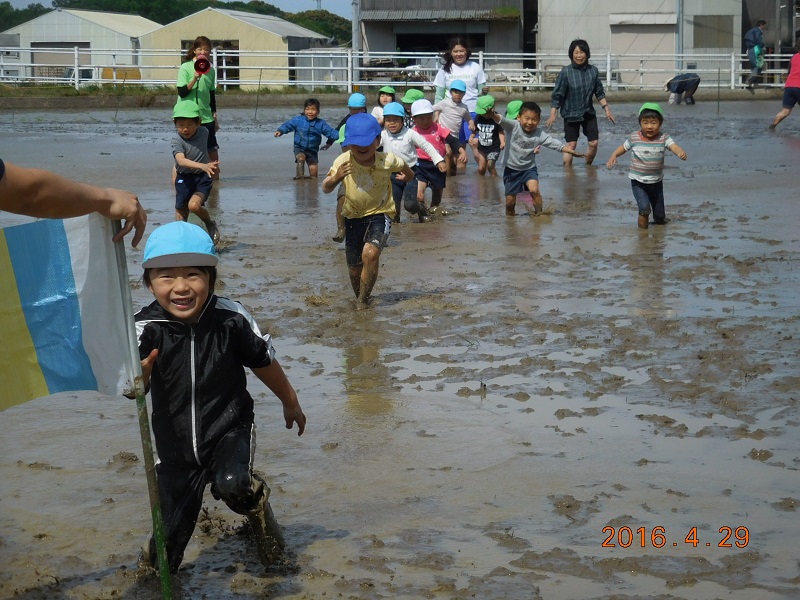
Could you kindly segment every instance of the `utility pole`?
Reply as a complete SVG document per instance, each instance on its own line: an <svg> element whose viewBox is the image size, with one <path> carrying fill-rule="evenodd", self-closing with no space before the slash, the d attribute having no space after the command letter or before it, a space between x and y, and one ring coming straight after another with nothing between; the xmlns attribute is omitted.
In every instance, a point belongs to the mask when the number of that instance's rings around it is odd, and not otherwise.
<svg viewBox="0 0 800 600"><path fill-rule="evenodd" d="M676 0L676 39L675 50L676 54L675 67L676 73L680 73L683 69L683 59L682 55L684 51L684 4L683 0Z"/></svg>

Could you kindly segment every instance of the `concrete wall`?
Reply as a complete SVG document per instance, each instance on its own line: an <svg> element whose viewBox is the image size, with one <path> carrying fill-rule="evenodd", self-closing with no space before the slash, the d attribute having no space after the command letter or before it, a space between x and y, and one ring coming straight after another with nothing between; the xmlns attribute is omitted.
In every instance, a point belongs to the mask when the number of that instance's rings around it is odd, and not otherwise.
<svg viewBox="0 0 800 600"><path fill-rule="evenodd" d="M688 68L673 57L660 59L658 54L674 54L680 50L678 31L682 28L683 53L718 54L738 52L741 38L741 0L682 0L683 16L679 24L678 0L666 2L662 0L638 0L635 4L625 0L574 0L568 3L561 0L539 0L539 30L537 48L538 53L563 55L561 65L568 64L567 49L573 39L582 38L588 41L592 54L592 62L602 70L606 67L606 54L618 55L625 54L632 57L623 61L611 60L615 80L622 84L652 83L662 75L657 70L663 70L664 80L675 71ZM713 48L696 48L694 42L697 17L707 15L730 15L730 30L725 43ZM646 61L648 69L657 71L644 78L627 70L638 69L642 59ZM715 71L719 63L716 59L695 64L696 68ZM547 65L555 70L558 65Z"/></svg>

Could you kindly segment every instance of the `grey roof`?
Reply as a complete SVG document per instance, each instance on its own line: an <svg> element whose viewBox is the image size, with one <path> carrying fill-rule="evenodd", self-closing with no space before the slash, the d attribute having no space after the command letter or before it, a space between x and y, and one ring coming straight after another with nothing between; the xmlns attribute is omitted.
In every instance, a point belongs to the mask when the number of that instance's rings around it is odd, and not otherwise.
<svg viewBox="0 0 800 600"><path fill-rule="evenodd" d="M58 20L62 14L93 23L117 33L131 37L138 37L161 27L160 24L137 15L99 11L58 8L12 28L6 31L19 31L28 24L37 21L49 22Z"/></svg>
<svg viewBox="0 0 800 600"><path fill-rule="evenodd" d="M437 21L490 20L519 20L519 14L511 16L499 14L493 9L471 9L469 10L361 10L359 16L362 21Z"/></svg>
<svg viewBox="0 0 800 600"><path fill-rule="evenodd" d="M258 14L242 11L212 8L210 7L205 10L212 10L224 14L258 28L265 30L285 38L290 37L311 38L328 39L328 36L323 35L275 16Z"/></svg>

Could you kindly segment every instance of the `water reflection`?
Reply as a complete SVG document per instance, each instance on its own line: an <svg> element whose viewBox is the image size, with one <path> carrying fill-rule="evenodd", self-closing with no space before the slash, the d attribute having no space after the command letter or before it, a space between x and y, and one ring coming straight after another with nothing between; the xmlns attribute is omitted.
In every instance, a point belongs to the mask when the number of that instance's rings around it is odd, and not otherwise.
<svg viewBox="0 0 800 600"><path fill-rule="evenodd" d="M561 214L584 215L595 210L597 206L597 201L600 188L598 180L598 167L594 165L583 167L580 162L570 168L563 168L561 182L561 194L556 209ZM554 197L558 195L557 190L547 188L555 183L553 180L547 180L542 188L542 192L545 207L552 202Z"/></svg>
<svg viewBox="0 0 800 600"><path fill-rule="evenodd" d="M664 262L665 234L667 228L661 225L647 230L637 230L635 234L636 240L629 258L629 263L631 278L631 313L636 316L650 317L655 316L664 317L669 308L664 298L664 277L666 269Z"/></svg>
<svg viewBox="0 0 800 600"><path fill-rule="evenodd" d="M344 370L342 382L347 398L346 408L351 417L358 423L372 423L372 417L389 413L394 407L393 397L396 392L393 385L390 371L383 358L381 348L374 343L377 338L373 333L374 329L384 326L375 317L375 310L365 310L359 312L353 322L354 334L349 339L356 341L364 340L364 344L354 343L346 347L343 354ZM380 425L383 421L377 421L373 425ZM359 335L359 330L364 331L364 335Z"/></svg>

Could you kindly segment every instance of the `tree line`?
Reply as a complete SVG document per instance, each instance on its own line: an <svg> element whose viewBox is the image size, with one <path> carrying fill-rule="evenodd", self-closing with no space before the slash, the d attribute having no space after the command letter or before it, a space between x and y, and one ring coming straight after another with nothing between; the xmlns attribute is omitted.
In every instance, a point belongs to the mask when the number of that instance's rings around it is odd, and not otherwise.
<svg viewBox="0 0 800 600"><path fill-rule="evenodd" d="M351 35L351 21L325 10L314 10L295 13L288 13L270 4L257 0L248 2L236 1L224 3L206 0L52 0L52 7L46 7L40 3L32 3L21 9L16 9L7 1L0 2L0 21L4 31L45 14L56 8L73 9L135 14L163 25L167 24L195 13L208 7L212 7L249 12L278 17L334 39L340 45L350 45ZM213 32L207 32L206 36L213 37Z"/></svg>

